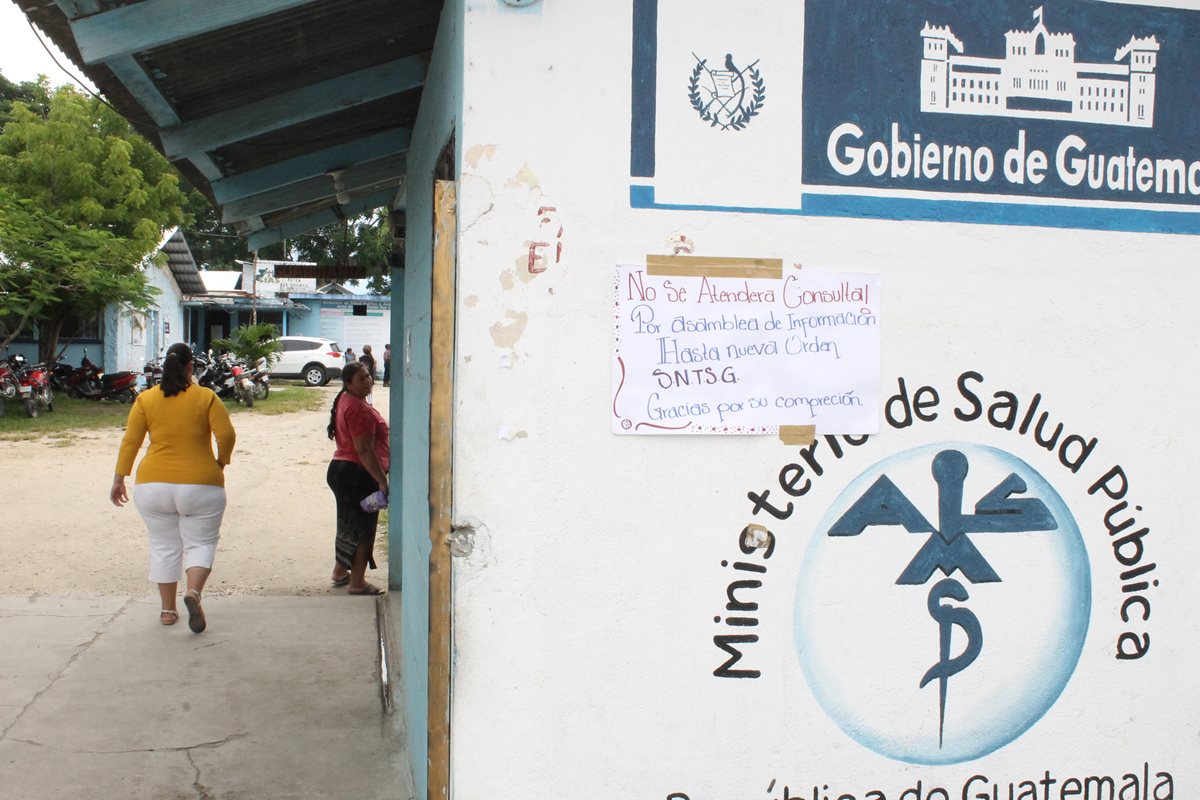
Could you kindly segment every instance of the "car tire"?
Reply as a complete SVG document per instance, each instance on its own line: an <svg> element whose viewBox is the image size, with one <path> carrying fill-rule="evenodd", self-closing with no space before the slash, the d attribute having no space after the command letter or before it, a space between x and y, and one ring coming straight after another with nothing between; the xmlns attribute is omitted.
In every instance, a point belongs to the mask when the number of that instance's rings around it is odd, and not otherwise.
<svg viewBox="0 0 1200 800"><path fill-rule="evenodd" d="M313 363L306 366L302 373L305 385L316 387L325 385L329 380L326 369L320 364Z"/></svg>

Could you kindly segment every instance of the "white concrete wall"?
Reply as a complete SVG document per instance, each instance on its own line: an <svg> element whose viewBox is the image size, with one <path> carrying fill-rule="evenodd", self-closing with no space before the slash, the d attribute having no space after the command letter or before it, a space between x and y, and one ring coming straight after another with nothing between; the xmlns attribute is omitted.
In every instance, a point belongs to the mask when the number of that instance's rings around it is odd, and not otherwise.
<svg viewBox="0 0 1200 800"><path fill-rule="evenodd" d="M140 373L147 360L154 358L167 346L183 339L184 321L181 292L168 266L156 264L148 260L144 268L148 283L160 290L153 311L144 314L112 309L108 315L110 327L106 328L105 369L110 372L127 370ZM109 356L110 351L115 351L115 360Z"/></svg>
<svg viewBox="0 0 1200 800"><path fill-rule="evenodd" d="M459 223L454 504L457 525L474 527L455 560L452 781L455 798L967 798L1017 795L1032 781L1038 796L1108 797L1085 779L1110 777L1130 797L1191 797L1200 778L1195 761L1199 592L1190 574L1199 551L1186 498L1200 462L1190 411L1197 388L1190 304L1198 289L1194 236L1084 229L1043 210L1044 227L954 222L960 203L919 221L630 207L631 5L547 2L516 10L497 0L467 0ZM672 252L681 235L703 256L781 257L790 265L881 274L882 398L920 393L922 419L906 417L898 399L867 442L824 439L807 451L769 436L618 436L611 433L614 266ZM798 123L801 85L780 75L801 62L802 37L786 53L777 40L799 3L733 5L702 46L760 58L769 102L744 131L708 131L688 106L687 85L695 60L659 74L659 156L685 161L693 148L698 176L681 188L683 205L734 195L751 206L760 182L798 169L800 131L773 128ZM922 583L896 584L905 566L934 534L874 524L858 537L826 533L880 475L887 475L920 517L950 533L931 472L936 454L953 450L969 464L961 512L993 522L975 503L1014 473L1026 484L1000 494L1042 503L1057 529L967 534L1001 581L957 579L971 599L930 599L941 572ZM978 658L947 678L944 723L940 721L938 678L919 688L927 669L979 643ZM758 677L715 676L728 658L714 636L756 634L731 670L754 670ZM731 142L762 161L751 173L700 156ZM758 607L736 614L726 609L730 583L747 575L763 584L734 594ZM752 523L771 531L774 550L740 549L741 532ZM1036 402L1046 438L1064 426L1051 451L1020 423ZM698 29L665 33L681 53L700 46ZM539 249L545 271L529 272L530 241L564 245ZM1128 634L1150 647L1141 658L1117 658L1134 650ZM1194 139L1167 148L1200 159ZM758 624L735 628L722 620L741 615Z"/></svg>

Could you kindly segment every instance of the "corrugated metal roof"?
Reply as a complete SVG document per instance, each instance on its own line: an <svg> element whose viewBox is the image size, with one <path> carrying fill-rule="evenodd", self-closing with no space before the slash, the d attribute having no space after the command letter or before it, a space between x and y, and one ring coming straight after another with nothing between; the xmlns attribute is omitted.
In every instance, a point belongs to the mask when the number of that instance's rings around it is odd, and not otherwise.
<svg viewBox="0 0 1200 800"><path fill-rule="evenodd" d="M100 90L106 99L144 134L245 233L262 245L285 237L297 227L317 227L332 215L353 216L360 208L394 196L403 179L406 146L419 104L423 77L440 19L443 0L320 0L309 2L283 0L267 6L282 10L252 18L251 6L225 5L204 15L185 16L190 4L178 3L176 26L160 26L132 0L15 0L20 8ZM337 186L328 171L343 168L351 185ZM276 167L264 184L262 168ZM81 51L95 55L94 63L86 63ZM76 9L69 18L60 8Z"/></svg>
<svg viewBox="0 0 1200 800"><path fill-rule="evenodd" d="M187 243L182 232L176 229L165 241L160 250L166 254L168 265L181 291L185 294L203 294L206 290L190 248Z"/></svg>

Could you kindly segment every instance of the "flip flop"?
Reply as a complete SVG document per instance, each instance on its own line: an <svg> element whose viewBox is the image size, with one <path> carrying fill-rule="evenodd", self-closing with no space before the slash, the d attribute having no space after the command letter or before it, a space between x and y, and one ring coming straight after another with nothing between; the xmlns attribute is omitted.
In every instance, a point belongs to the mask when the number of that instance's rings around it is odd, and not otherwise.
<svg viewBox="0 0 1200 800"><path fill-rule="evenodd" d="M330 583L331 587L340 587L348 585L350 581L350 574L348 573L339 579L335 579L331 578Z"/></svg>
<svg viewBox="0 0 1200 800"><path fill-rule="evenodd" d="M184 597L184 602L189 614L188 624L192 632L197 633L203 632L206 627L206 621L203 609L200 603L200 594L195 590L188 590Z"/></svg>
<svg viewBox="0 0 1200 800"><path fill-rule="evenodd" d="M361 595L376 596L386 594L386 590L380 588L368 583L360 591L348 590L347 594L352 595Z"/></svg>
<svg viewBox="0 0 1200 800"><path fill-rule="evenodd" d="M178 621L179 615L176 610L165 609L161 609L160 614L160 623L165 626L173 625ZM165 615L171 615L169 619L163 617Z"/></svg>

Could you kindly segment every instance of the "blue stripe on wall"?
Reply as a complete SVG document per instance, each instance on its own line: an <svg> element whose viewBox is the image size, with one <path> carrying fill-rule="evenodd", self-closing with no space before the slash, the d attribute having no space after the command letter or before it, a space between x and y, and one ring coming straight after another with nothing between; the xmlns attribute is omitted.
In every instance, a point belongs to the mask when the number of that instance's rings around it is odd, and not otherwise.
<svg viewBox="0 0 1200 800"><path fill-rule="evenodd" d="M750 213L792 216L865 218L916 221L951 222L1150 233L1200 235L1200 213L1042 205L917 199L804 193L801 200L803 208L784 208L656 203L654 186L630 185L630 204L632 208Z"/></svg>
<svg viewBox="0 0 1200 800"><path fill-rule="evenodd" d="M655 172L656 71L657 51L657 10L658 0L634 0L633 11L633 45L631 111L631 177L653 177Z"/></svg>

